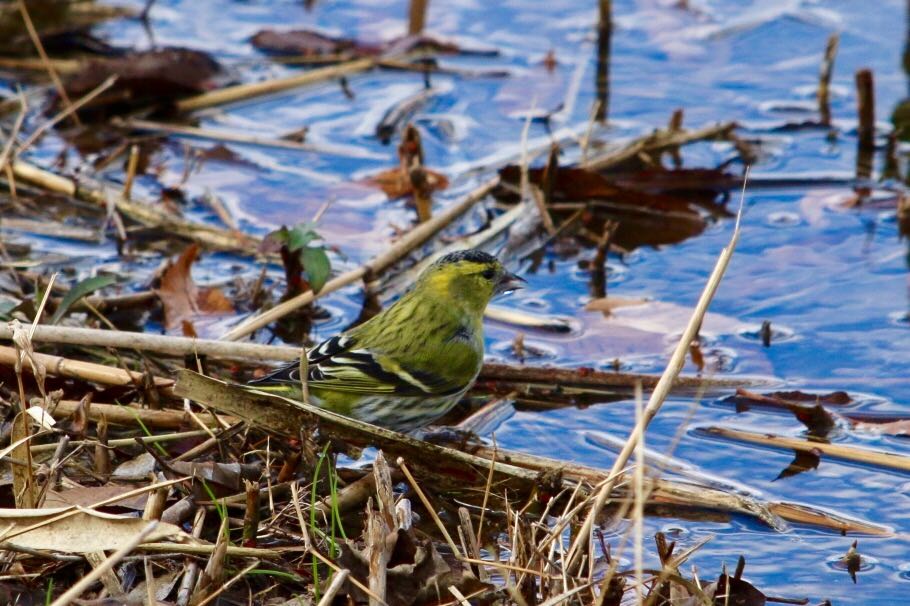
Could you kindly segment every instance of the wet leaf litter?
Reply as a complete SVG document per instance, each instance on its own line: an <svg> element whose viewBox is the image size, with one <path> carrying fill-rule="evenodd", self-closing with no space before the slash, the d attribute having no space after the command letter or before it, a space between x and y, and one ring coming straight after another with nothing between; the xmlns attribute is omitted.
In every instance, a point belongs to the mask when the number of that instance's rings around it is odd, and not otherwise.
<svg viewBox="0 0 910 606"><path fill-rule="evenodd" d="M526 72L493 46L426 31L426 1L408 5L409 24L378 41L279 23L236 42L265 53L251 62L181 46L157 45L150 51L105 42L110 29L155 17L89 3L79 9L25 1L0 20L30 51L0 57L13 84L5 100L3 175L1 312L11 344L2 355L3 452L4 592L47 603L79 598L193 604L242 600L408 604L509 603L808 603L828 597L823 582L811 596L767 597L785 592L764 576L748 581L742 546L723 552L728 563L740 558L733 575L710 552L721 539L705 531L677 544L654 531L655 552L643 532L661 520L757 525L766 536L805 531L846 542L833 562L856 585L875 560L859 555L854 535L884 541L900 530L842 499L826 505L801 500L791 483L846 461L856 475L910 470L900 443L908 424L898 410L875 410L853 384L784 392L772 361L789 337L766 320L754 331L730 312L706 315L647 292L621 292L642 256L690 250L702 239L713 243L709 253L684 258L697 296L734 222L744 166L761 163L784 125L735 125L721 115L711 124L687 127L683 110L624 139L611 130L610 54L616 32L609 1L585 27L597 40L595 78L553 47L526 58ZM436 444L319 413L302 403L246 397L229 385L266 372L265 359L285 360L321 338L372 316L405 288L422 260L452 248L484 247L540 283L575 280L582 296L552 315L532 305L490 311L488 334L497 343L473 390L444 423L464 430L451 442ZM673 383L672 399L710 400L719 422L683 422L683 452L643 431L663 400L634 432L608 427L617 440L588 441L611 451L578 462L515 449L515 424L621 408L633 419L636 387L657 391ZM264 227L254 216L272 214L268 195L247 207L212 190L211 166L232 163L240 177L287 167L280 154L309 154L308 175L331 193L314 205L294 206L293 219ZM365 143L332 141L316 117L265 136L231 104L267 107L273 94L316 95L334 86L370 120ZM505 81L495 101L511 128L496 157L441 163L442 148L466 147L464 107L446 107L461 92L435 86L441 79ZM857 74L858 161L847 212L860 216L901 205L900 181L872 182L867 157L876 153L872 72ZM765 471L773 489L686 460L689 435L720 452L795 451L791 465ZM828 44L819 85L819 122L846 143L853 135L830 117L837 44ZM378 100L358 79L416 82L418 92ZM572 89L579 73L593 81L591 111L573 111ZM342 157L359 144L366 152L342 174L326 168L324 156ZM783 186L760 174L748 182L749 193ZM674 346L686 370L660 374ZM514 85L533 81L536 100L514 95ZM662 9L673 19L697 14L682 6ZM612 462L630 463L622 476L607 478ZM809 176L782 184L816 191ZM344 239L331 228L357 216ZM727 413L731 405L752 424L746 429ZM84 243L67 249L45 235ZM766 565L765 554L748 557L752 566ZM244 349L249 335L264 349ZM265 345L277 338L293 348Z"/></svg>

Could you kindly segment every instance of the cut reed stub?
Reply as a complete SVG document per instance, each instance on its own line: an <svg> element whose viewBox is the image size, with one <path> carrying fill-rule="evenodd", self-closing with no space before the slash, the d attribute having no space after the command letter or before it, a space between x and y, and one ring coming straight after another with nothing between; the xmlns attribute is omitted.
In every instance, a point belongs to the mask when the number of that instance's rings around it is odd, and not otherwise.
<svg viewBox="0 0 910 606"><path fill-rule="evenodd" d="M859 147L863 149L874 149L875 125L875 114L874 83L873 74L870 69L865 68L857 71L855 75L857 98L858 122L857 130Z"/></svg>

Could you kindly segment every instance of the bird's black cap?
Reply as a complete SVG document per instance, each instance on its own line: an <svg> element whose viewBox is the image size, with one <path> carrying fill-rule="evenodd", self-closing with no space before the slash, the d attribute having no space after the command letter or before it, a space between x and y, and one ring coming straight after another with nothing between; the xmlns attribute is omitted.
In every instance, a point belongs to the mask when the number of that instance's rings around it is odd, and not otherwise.
<svg viewBox="0 0 910 606"><path fill-rule="evenodd" d="M483 264L492 264L498 262L495 257L487 253L477 249L468 249L447 254L436 261L436 265L443 265L457 263L462 261L466 261Z"/></svg>

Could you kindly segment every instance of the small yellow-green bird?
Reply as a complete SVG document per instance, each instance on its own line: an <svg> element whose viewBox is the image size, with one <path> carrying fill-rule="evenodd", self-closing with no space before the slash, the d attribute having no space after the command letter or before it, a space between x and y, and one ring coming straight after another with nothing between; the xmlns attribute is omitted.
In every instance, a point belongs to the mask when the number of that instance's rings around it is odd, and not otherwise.
<svg viewBox="0 0 910 606"><path fill-rule="evenodd" d="M449 411L473 384L481 368L484 353L483 316L486 306L494 296L520 287L521 278L507 271L494 256L478 250L466 250L445 255L424 270L410 290L394 304L365 323L325 341L308 352L307 383L311 404L370 423L399 431L411 431L428 425ZM255 388L298 399L302 396L299 361L251 383Z"/></svg>

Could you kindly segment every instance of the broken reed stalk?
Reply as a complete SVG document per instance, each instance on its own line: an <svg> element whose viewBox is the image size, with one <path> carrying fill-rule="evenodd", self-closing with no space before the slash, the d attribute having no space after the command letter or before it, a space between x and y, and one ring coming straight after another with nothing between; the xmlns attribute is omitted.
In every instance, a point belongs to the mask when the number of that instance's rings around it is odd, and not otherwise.
<svg viewBox="0 0 910 606"><path fill-rule="evenodd" d="M130 147L127 165L126 175L122 195L124 199L130 200L132 196L132 188L138 168L139 156L139 146L133 143Z"/></svg>
<svg viewBox="0 0 910 606"><path fill-rule="evenodd" d="M304 73L287 77L227 87L204 93L178 101L175 105L178 112L188 112L225 104L248 100L257 97L281 92L295 88L344 76L371 69L375 64L375 60L371 58L364 58L351 61L337 65L311 70Z"/></svg>
<svg viewBox="0 0 910 606"><path fill-rule="evenodd" d="M116 119L111 121L113 125L141 131L147 131L224 142L275 148L335 155L349 157L355 154L355 149L351 147L304 143L283 139L272 138L227 131L172 124L140 119L132 118L127 120Z"/></svg>
<svg viewBox="0 0 910 606"><path fill-rule="evenodd" d="M870 69L859 69L855 75L858 117L857 138L856 175L858 179L867 179L871 178L873 171L875 144L875 126L874 87L873 74Z"/></svg>
<svg viewBox="0 0 910 606"><path fill-rule="evenodd" d="M742 442L780 449L794 450L798 452L817 453L848 461L906 472L910 472L910 457L895 453L883 452L860 448L838 443L828 443L747 431L729 428L711 426L700 430L707 435Z"/></svg>
<svg viewBox="0 0 910 606"><path fill-rule="evenodd" d="M481 185L471 192L463 199L427 221L417 226L397 241L386 252L375 257L366 264L337 276L325 284L318 294L310 290L300 294L258 315L252 317L224 334L220 339L228 341L237 340L270 323L275 321L325 295L362 280L368 276L376 276L411 252L415 248L421 245L485 197L499 182L499 177L494 177Z"/></svg>
<svg viewBox="0 0 910 606"><path fill-rule="evenodd" d="M271 361L294 361L300 356L300 349L295 347L275 346L252 343L236 343L214 340L134 332L59 326L38 326L33 336L34 342L133 349L174 356L183 356L196 354L209 356L219 359L243 360L252 362ZM0 326L0 339L12 339L12 330L4 324Z"/></svg>
<svg viewBox="0 0 910 606"><path fill-rule="evenodd" d="M861 69L856 72L855 77L857 100L858 122L857 130L860 148L874 149L875 125L875 108L873 72L869 69Z"/></svg>
<svg viewBox="0 0 910 606"><path fill-rule="evenodd" d="M589 159L580 166L590 170L604 170L635 158L642 153L652 153L674 148L697 141L728 138L736 127L736 122L725 122L693 130L680 130L676 131L658 130L653 133L634 140L620 148Z"/></svg>
<svg viewBox="0 0 910 606"><path fill-rule="evenodd" d="M46 354L35 353L34 358L37 362L44 366L48 374L92 381L107 385L117 385L121 386L142 385L143 373L125 370L108 366ZM0 346L0 365L15 366L17 358L16 348ZM166 391L174 382L169 379L155 377L153 381L155 386Z"/></svg>
<svg viewBox="0 0 910 606"><path fill-rule="evenodd" d="M593 553L590 547L593 540L593 532L594 523L610 496L620 472L625 467L651 421L659 411L684 365L689 346L696 335L711 301L729 264L739 238L745 188L748 175L748 168L744 177L744 185L739 209L730 242L721 252L687 326L676 347L666 369L655 387L640 420L632 431L624 447L615 460L607 479L601 487L593 504L582 526L578 531L567 556L568 567L570 571L577 571L584 555Z"/></svg>
<svg viewBox="0 0 910 606"><path fill-rule="evenodd" d="M612 31L612 0L599 0L599 16L597 29L598 33L597 40L597 62L595 76L595 88L596 96L594 118L597 122L605 122L608 114L609 102L609 79Z"/></svg>
<svg viewBox="0 0 910 606"><path fill-rule="evenodd" d="M214 249L250 254L257 249L259 242L254 237L188 221L149 203L126 200L119 189L115 190L102 184L88 182L84 179L77 180L55 174L17 158L12 164L13 173L17 178L47 190L73 197L97 205L106 210L112 205L121 213L132 220L149 227L161 229L175 235Z"/></svg>
<svg viewBox="0 0 910 606"><path fill-rule="evenodd" d="M110 425L138 427L140 421L149 428L177 430L186 427L188 419L183 410L155 410L124 405L94 403L86 407L82 405L80 401L68 400L61 400L56 406L48 411L55 419L68 418L75 415L80 408L86 408L87 419L97 422L103 416ZM220 424L213 420L207 420L205 425L215 428L220 428ZM227 422L231 422L232 418L224 417Z"/></svg>
<svg viewBox="0 0 910 606"><path fill-rule="evenodd" d="M41 60L42 64L48 73L60 98L66 106L71 106L72 103L66 92L65 88L51 61L46 52L26 6L25 0L17 0L17 5L30 38ZM72 115L73 120L76 125L81 125L77 115Z"/></svg>
<svg viewBox="0 0 910 606"><path fill-rule="evenodd" d="M415 166L409 170L408 174L413 192L414 203L416 208L418 223L425 223L432 218L432 189L429 183L427 172L422 166Z"/></svg>
<svg viewBox="0 0 910 606"><path fill-rule="evenodd" d="M343 569L336 573L335 573L330 584L325 591L317 605L318 606L331 606L338 592L347 580L351 570Z"/></svg>
<svg viewBox="0 0 910 606"><path fill-rule="evenodd" d="M158 521L152 521L138 534L125 545L116 551L88 574L81 578L59 597L51 603L51 606L67 606L75 600L86 590L128 555L133 552L140 543L156 529Z"/></svg>
<svg viewBox="0 0 910 606"><path fill-rule="evenodd" d="M601 486L608 477L607 471L515 452L479 447L474 454L429 443L325 410L277 396L241 389L184 369L180 374L175 390L180 395L242 419L277 435L297 437L301 426L318 427L323 434L353 447L373 446L384 451L387 456L404 457L419 477L430 478L438 489L462 491L472 477L480 486L485 483L525 494L533 492L542 472L563 473L565 487L571 490L580 482L587 486ZM781 528L780 518L813 524L840 532L864 532L881 535L890 533L889 529L867 522L825 512L801 505L777 502L765 504L758 499L688 481L646 480L653 502L754 516L773 528ZM614 484L627 479L613 477ZM239 495L237 502L243 501L244 495Z"/></svg>
<svg viewBox="0 0 910 606"><path fill-rule="evenodd" d="M409 7L409 12L408 35L413 36L421 34L425 27L427 7L429 0L410 0Z"/></svg>
<svg viewBox="0 0 910 606"><path fill-rule="evenodd" d="M833 33L828 38L820 70L817 96L820 120L823 125L830 126L831 122L830 97L830 84L833 72L834 63L836 56L839 43L839 33Z"/></svg>

